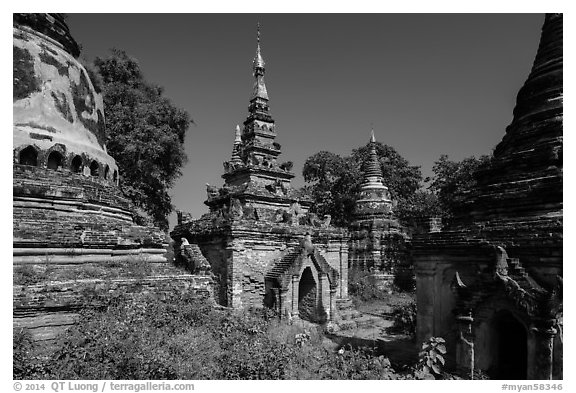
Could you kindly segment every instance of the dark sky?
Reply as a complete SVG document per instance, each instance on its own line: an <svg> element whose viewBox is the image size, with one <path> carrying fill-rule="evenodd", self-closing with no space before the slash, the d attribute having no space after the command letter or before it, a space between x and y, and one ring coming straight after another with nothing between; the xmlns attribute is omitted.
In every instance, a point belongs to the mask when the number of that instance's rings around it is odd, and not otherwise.
<svg viewBox="0 0 576 393"><path fill-rule="evenodd" d="M70 14L68 21L73 35L82 46L84 57L106 56L109 48L123 49L138 60L147 79L164 87L166 95L178 106L189 112L196 124L191 126L186 137L186 151L190 160L172 193L175 208L190 212L196 217L207 211L205 184L222 185L223 162L229 158L232 148L235 126L245 120L253 81L251 67L256 45L256 22L261 21L261 47L267 70L266 79L272 114L277 123L278 141L282 146L280 161L294 160L295 186L303 185L301 170L306 158L323 149L344 155L367 142L372 124L377 140L392 146L412 164L420 166L424 175L430 175L433 163L444 153L457 160L473 155L489 154L502 137L511 119L516 95L529 73L537 49L543 14L139 14Z"/></svg>

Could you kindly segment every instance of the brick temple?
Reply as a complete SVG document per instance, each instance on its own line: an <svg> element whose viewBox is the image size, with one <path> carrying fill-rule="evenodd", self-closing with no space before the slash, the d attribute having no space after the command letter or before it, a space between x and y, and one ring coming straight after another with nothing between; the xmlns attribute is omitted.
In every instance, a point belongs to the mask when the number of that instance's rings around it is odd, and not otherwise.
<svg viewBox="0 0 576 393"><path fill-rule="evenodd" d="M563 323L562 289L563 265L563 21L562 14L550 14L545 17L540 43L530 75L518 93L513 120L501 142L496 146L491 164L476 173L477 187L462 196L456 219L441 231L417 236L413 238L413 257L417 279L418 340L422 341L433 335L447 338L448 354L456 354L448 361L469 376L474 369L484 370L493 379L562 379Z"/></svg>
<svg viewBox="0 0 576 393"><path fill-rule="evenodd" d="M269 97L264 79L265 67L258 33L258 43L253 65L254 86L248 109L249 114L242 127L237 127L230 161L224 162L224 185L220 187L208 186L206 204L210 211L195 221L186 213L178 213L178 223L171 234L175 242L175 254L179 262L185 264L202 265L204 258L210 265L216 281L215 296L221 305L235 308L270 307L277 309L283 315L300 316L311 321L320 322L330 319L334 314L337 299L347 299L348 246L347 231L330 226L330 217L321 219L309 212L311 200L293 188L290 182L293 177L291 162L280 163L281 146L276 141L276 125L269 108Z"/></svg>

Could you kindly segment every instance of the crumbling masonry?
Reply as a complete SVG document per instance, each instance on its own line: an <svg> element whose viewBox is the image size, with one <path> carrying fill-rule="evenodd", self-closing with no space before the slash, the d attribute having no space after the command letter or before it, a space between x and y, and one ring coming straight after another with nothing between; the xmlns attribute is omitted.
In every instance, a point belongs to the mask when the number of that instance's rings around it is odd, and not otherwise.
<svg viewBox="0 0 576 393"><path fill-rule="evenodd" d="M220 304L234 308L273 307L282 315L299 316L319 323L333 318L338 299L347 299L348 248L346 231L330 226L329 216L322 219L308 212L312 201L291 187L290 181L293 177L291 162L278 163L281 147L276 141L276 125L270 113L268 94L264 80L265 66L258 39L257 51L253 63L254 87L248 110L249 114L241 129L237 126L231 159L224 163L224 187L207 186L208 198L205 203L211 210L196 221L183 212L178 214L178 223L171 233L175 243L175 254L181 264L203 264L190 258L192 248L197 246L210 265L216 281L215 297Z"/></svg>
<svg viewBox="0 0 576 393"><path fill-rule="evenodd" d="M513 379L562 379L563 323L562 281L563 273L563 65L562 14L546 15L538 51L530 75L518 94L513 120L501 142L496 147L491 164L477 173L478 187L462 196L457 219L440 232L414 236L413 251L417 283L418 340L422 341L434 335L447 338L448 354L456 354L449 361L469 377L475 369L486 371L492 378Z"/></svg>

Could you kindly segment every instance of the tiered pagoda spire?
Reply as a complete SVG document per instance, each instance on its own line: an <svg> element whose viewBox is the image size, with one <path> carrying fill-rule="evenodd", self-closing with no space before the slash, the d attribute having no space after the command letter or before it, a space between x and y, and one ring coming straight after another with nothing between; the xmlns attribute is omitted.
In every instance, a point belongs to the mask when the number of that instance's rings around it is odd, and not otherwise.
<svg viewBox="0 0 576 393"><path fill-rule="evenodd" d="M296 202L300 203L300 195L291 187L290 180L295 176L291 171L291 163L280 164L277 160L281 152L280 146L275 140L276 136L275 123L270 112L268 94L264 79L265 69L265 62L262 55L260 40L260 28L258 24L256 53L252 65L254 83L246 120L243 123L243 127L237 126L234 144L230 160L224 163L225 172L222 176L225 181L224 190L217 195L213 193L205 203L213 209L217 209L223 204L228 204L228 198L234 198L240 200L242 204L247 204L257 206L272 206L276 209L289 206ZM301 205L309 204L309 201L302 201Z"/></svg>
<svg viewBox="0 0 576 393"><path fill-rule="evenodd" d="M239 125L237 125L235 131L235 137L231 158L230 163L237 164L241 164L242 160L240 154L240 147L242 142L241 137L241 130Z"/></svg>
<svg viewBox="0 0 576 393"><path fill-rule="evenodd" d="M256 79L254 86L253 94L251 98L251 101L257 98L268 101L268 96L264 80L265 68L265 63L263 59L261 54L260 43L260 29L258 23L257 34L257 48L256 55L253 61L253 74Z"/></svg>
<svg viewBox="0 0 576 393"><path fill-rule="evenodd" d="M368 145L369 149L369 158L363 163L364 183L380 183L383 187L383 177L380 165L376 151L376 142L374 132L372 129L370 141Z"/></svg>
<svg viewBox="0 0 576 393"><path fill-rule="evenodd" d="M255 79L253 90L248 109L249 113L243 124L243 130L239 133L238 127L234 145L232 159L225 164L226 172L222 175L227 184L245 184L258 178L261 183L268 183L277 179L289 185L289 180L295 176L285 169L281 169L276 161L281 152L279 144L275 142L275 123L271 115L268 103L268 95L264 79L265 69L265 63L262 55L260 43L260 28L258 24L256 54L253 61L253 75Z"/></svg>
<svg viewBox="0 0 576 393"><path fill-rule="evenodd" d="M358 218L367 217L376 217L391 212L391 207L392 203L390 198L388 189L383 182L383 176L376 150L376 140L372 129L370 141L368 144L369 151L369 155L362 165L362 170L364 177L356 203L354 211L354 216Z"/></svg>
<svg viewBox="0 0 576 393"><path fill-rule="evenodd" d="M392 211L392 203L388 188L384 184L382 171L377 153L375 136L372 129L370 140L368 144L368 156L362 164L363 178L353 211L353 220L349 228L350 233L349 264L350 268L372 271L380 275L378 279L382 285L388 285L393 279L392 273L397 260L390 254L390 250L398 249L398 245L402 242L401 228Z"/></svg>

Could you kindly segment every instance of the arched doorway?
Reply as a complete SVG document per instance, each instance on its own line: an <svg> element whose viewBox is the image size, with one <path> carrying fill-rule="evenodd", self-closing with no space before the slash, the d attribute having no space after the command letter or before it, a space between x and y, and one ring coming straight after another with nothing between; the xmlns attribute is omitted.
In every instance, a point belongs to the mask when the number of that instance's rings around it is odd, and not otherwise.
<svg viewBox="0 0 576 393"><path fill-rule="evenodd" d="M318 299L317 298L317 284L315 280L310 267L306 267L301 276L299 284L298 297L298 310L300 318L313 322L317 320Z"/></svg>
<svg viewBox="0 0 576 393"><path fill-rule="evenodd" d="M55 151L54 151L49 154L47 162L47 168L49 169L56 170L61 167L62 167L63 157L59 152Z"/></svg>
<svg viewBox="0 0 576 393"><path fill-rule="evenodd" d="M494 329L496 349L494 361L493 378L498 379L523 380L527 378L527 333L525 327L508 311L500 311L494 317L493 325Z"/></svg>
<svg viewBox="0 0 576 393"><path fill-rule="evenodd" d="M32 146L28 146L28 147L22 150L19 155L19 163L22 165L37 166L37 160L38 154L36 150Z"/></svg>
<svg viewBox="0 0 576 393"><path fill-rule="evenodd" d="M90 166L90 175L94 177L99 177L99 165L96 161L92 161L91 165Z"/></svg>
<svg viewBox="0 0 576 393"><path fill-rule="evenodd" d="M76 155L73 159L71 164L71 168L72 172L77 173L81 173L82 171L82 159L80 156Z"/></svg>

